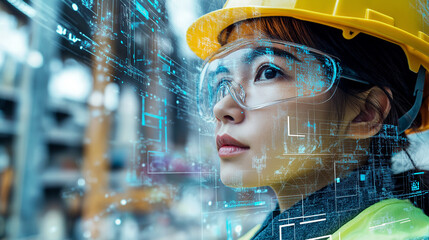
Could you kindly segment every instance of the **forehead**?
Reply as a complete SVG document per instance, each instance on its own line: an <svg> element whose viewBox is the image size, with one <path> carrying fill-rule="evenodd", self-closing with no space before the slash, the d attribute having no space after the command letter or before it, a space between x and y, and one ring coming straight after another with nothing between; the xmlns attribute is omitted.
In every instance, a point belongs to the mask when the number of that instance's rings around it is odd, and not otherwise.
<svg viewBox="0 0 429 240"><path fill-rule="evenodd" d="M250 48L242 48L244 49L239 49L220 57L214 59L210 61L210 63L207 68L211 71L217 70L219 66L224 66L226 70L227 69L233 67L231 68L235 68L245 65L243 66L248 66L248 61L246 61L254 50Z"/></svg>
<svg viewBox="0 0 429 240"><path fill-rule="evenodd" d="M240 39L249 39L268 38L270 37L259 29L261 28L257 26L259 22L255 21L247 21L236 24L233 29L228 36L227 41L227 43L233 42Z"/></svg>

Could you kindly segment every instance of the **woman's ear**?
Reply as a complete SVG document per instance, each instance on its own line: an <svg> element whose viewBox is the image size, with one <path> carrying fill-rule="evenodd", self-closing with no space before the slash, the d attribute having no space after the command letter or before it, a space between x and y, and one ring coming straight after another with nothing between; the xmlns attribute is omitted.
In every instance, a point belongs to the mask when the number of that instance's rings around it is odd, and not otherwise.
<svg viewBox="0 0 429 240"><path fill-rule="evenodd" d="M368 138L373 136L379 132L385 119L388 115L391 108L391 104L389 99L385 92L378 87L374 87L358 95L363 100L357 102L358 107L358 111L352 111L346 112L345 120L349 121L348 126L346 133L347 137L354 139L363 139ZM386 90L392 98L392 93L390 89L386 88Z"/></svg>

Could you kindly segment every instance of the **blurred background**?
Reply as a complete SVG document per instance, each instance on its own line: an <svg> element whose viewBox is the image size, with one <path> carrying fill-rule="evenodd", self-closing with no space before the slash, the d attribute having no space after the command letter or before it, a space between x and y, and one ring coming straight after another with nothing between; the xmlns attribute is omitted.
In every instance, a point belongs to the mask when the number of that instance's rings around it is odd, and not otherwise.
<svg viewBox="0 0 429 240"><path fill-rule="evenodd" d="M185 42L185 30L198 16L221 7L224 1L180 0L0 0L0 239L236 239L262 220L275 206L274 194L268 188L242 189L227 189L219 180L218 159L215 147L212 127L199 120L195 103L195 80L202 62L191 53Z"/></svg>

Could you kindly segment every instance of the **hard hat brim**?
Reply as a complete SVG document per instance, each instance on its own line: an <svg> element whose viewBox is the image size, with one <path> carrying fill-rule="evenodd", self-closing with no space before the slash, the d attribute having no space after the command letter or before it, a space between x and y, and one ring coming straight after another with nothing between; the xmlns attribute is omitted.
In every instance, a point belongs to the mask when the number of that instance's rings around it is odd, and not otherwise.
<svg viewBox="0 0 429 240"><path fill-rule="evenodd" d="M317 23L329 26L343 30L343 36L350 39L361 32L392 42L402 47L406 53L409 61L410 69L416 73L422 61L426 69L429 69L429 40L427 35L422 34L418 37L389 24L371 19L340 16L293 8L256 7L252 6L249 7L237 7L225 8L206 14L195 21L189 28L187 32L187 42L191 50L200 58L204 59L220 48L218 37L222 30L235 23L248 19L261 17L278 16L288 16L303 20ZM415 56L409 56L411 52ZM412 48L407 46L414 46Z"/></svg>

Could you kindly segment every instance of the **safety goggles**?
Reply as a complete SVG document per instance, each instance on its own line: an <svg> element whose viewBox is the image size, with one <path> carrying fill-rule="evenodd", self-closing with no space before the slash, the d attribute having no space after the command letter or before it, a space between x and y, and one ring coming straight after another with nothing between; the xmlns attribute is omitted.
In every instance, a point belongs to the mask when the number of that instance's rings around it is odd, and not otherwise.
<svg viewBox="0 0 429 240"><path fill-rule="evenodd" d="M312 102L308 99L324 94L324 103L331 98L335 92L338 80L342 78L366 84L370 83L360 80L355 73L347 68L340 66L340 61L334 57L315 49L289 42L266 39L249 40L245 39L227 44L205 61L200 76L197 97L197 101L199 112L203 119L207 121L214 121L214 106L229 94L240 107L246 110L253 110L288 101L305 102Z"/></svg>

